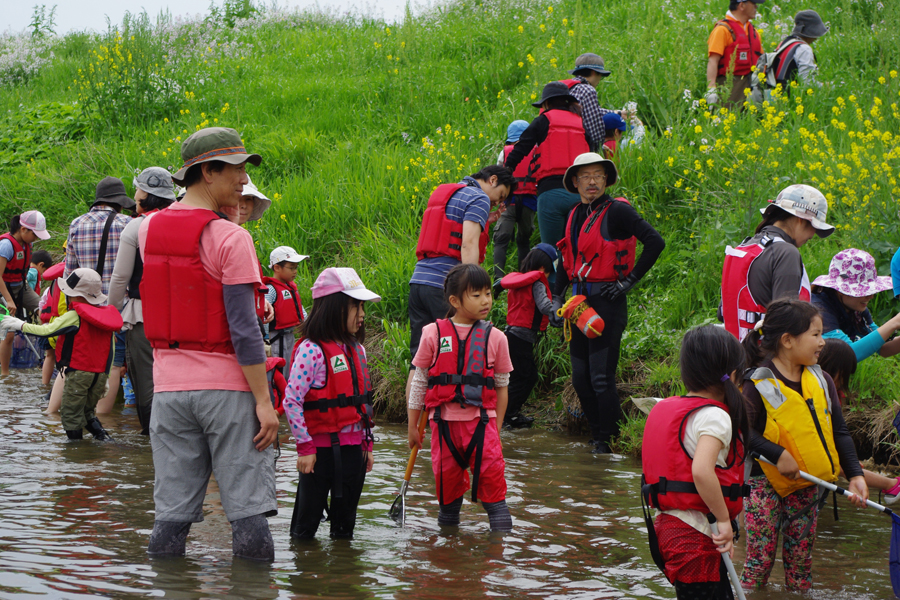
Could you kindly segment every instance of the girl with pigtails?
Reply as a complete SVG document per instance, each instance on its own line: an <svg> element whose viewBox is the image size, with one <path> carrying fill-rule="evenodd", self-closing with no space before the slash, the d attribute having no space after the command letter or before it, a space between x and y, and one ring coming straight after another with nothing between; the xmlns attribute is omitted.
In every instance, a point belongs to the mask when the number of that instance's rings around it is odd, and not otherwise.
<svg viewBox="0 0 900 600"><path fill-rule="evenodd" d="M818 488L798 475L799 470L833 483L842 469L849 482L848 490L856 495L850 501L860 507L865 506L868 491L852 439L844 421L834 382L816 363L825 345L822 318L814 305L799 300L781 299L770 304L763 320L757 323L743 341L751 369L746 372L743 390L746 401L750 426L749 448L771 462L754 461L749 481L751 493L746 505L747 554L741 582L745 589L760 589L767 584L775 560L779 531L783 534L783 558L786 588L793 590L806 590L812 587L811 569L817 514L827 495L818 493Z"/></svg>
<svg viewBox="0 0 900 600"><path fill-rule="evenodd" d="M726 600L734 598L722 558L723 553L733 554L733 541L737 527L734 521L743 508L743 497L748 491L744 483L745 443L748 437L748 425L743 398L737 384L745 364L745 353L737 339L723 328L706 325L688 331L682 342L680 358L681 378L688 393L660 401L650 412L644 431L642 452L643 462L642 494L645 501L660 511L654 523L645 509L651 552L656 563L674 586L678 599L706 598Z"/></svg>

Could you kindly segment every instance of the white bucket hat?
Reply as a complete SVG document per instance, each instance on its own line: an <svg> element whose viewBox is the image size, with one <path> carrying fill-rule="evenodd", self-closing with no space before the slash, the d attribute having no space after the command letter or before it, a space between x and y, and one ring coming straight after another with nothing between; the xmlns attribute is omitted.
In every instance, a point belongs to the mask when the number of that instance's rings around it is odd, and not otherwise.
<svg viewBox="0 0 900 600"><path fill-rule="evenodd" d="M261 219L265 211L271 206L272 201L258 190L257 186L250 181L248 176L248 183L243 187L242 196L249 196L254 198L254 206L248 219L248 221L255 221Z"/></svg>
<svg viewBox="0 0 900 600"><path fill-rule="evenodd" d="M610 187L616 183L618 178L617 169L614 162L596 153L590 152L581 154L575 158L574 162L566 171L563 182L566 190L577 195L578 191L572 184L572 179L577 173L580 167L596 164L602 164L607 174L606 187Z"/></svg>
<svg viewBox="0 0 900 600"><path fill-rule="evenodd" d="M821 192L812 186L801 184L795 184L784 188L768 206L760 209L761 214L765 216L768 210L773 206L777 206L790 214L809 221L816 230L816 234L823 239L834 233L834 226L826 224L828 205L827 199Z"/></svg>

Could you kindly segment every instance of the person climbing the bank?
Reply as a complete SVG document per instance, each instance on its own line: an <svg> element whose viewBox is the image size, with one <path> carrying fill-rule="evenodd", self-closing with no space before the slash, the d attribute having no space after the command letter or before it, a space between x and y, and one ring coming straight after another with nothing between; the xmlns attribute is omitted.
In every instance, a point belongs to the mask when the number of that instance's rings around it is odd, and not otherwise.
<svg viewBox="0 0 900 600"><path fill-rule="evenodd" d="M900 328L900 312L880 327L875 324L868 308L869 303L877 293L891 289L892 284L890 276L878 276L874 259L871 255L861 250L850 248L838 252L831 261L828 273L820 276L812 282L812 302L818 309L823 319L824 337L838 339L848 343L854 351L857 361L861 361L877 353L884 357L890 357L900 353L900 339L895 339L894 335Z"/></svg>
<svg viewBox="0 0 900 600"><path fill-rule="evenodd" d="M38 240L46 240L51 237L46 228L46 220L39 211L28 211L14 217L10 220L8 233L0 234L0 291L10 315L23 319L29 318L30 313L38 310L40 298L26 282L27 273L31 264L32 244ZM0 373L4 376L9 375L9 369L13 348L14 332L4 336L0 342Z"/></svg>
<svg viewBox="0 0 900 600"><path fill-rule="evenodd" d="M794 27L791 33L780 42L774 52L765 54L758 60L756 72L753 78L753 90L751 99L758 104L771 99L771 89L780 85L785 95L790 96L792 82L796 81L805 86L822 86L817 80L818 65L811 45L830 30L815 10L801 10L794 16Z"/></svg>
<svg viewBox="0 0 900 600"><path fill-rule="evenodd" d="M529 250L531 237L534 230L534 219L537 208L537 183L528 175L528 171L533 151L520 162L513 174L516 183L515 192L507 197L504 210L500 215L493 237L493 270L494 280L493 295L498 297L502 290L499 283L501 278L506 274L507 248L514 235L516 242L518 269ZM508 125L506 143L498 158L498 164L502 166L528 124L525 120L517 120Z"/></svg>
<svg viewBox="0 0 900 600"><path fill-rule="evenodd" d="M561 323L553 308L551 290L547 275L554 272L558 256L556 249L548 244L540 243L528 253L522 263L522 272L510 273L501 280L502 287L508 290L507 301L507 324L506 333L513 370L510 376L507 408L503 422L505 428L517 428L530 427L534 419L520 413L540 376L534 357L534 348L539 333L545 331L549 322L558 327Z"/></svg>
<svg viewBox="0 0 900 600"><path fill-rule="evenodd" d="M66 295L69 310L51 323L39 325L30 324L13 317L7 317L0 321L0 331L19 331L41 337L58 337L56 344L56 364L65 377L60 414L67 437L72 440L83 440L83 430L87 429L97 440L104 440L110 437L95 415L95 406L106 390L106 381L112 358L113 334L122 328L122 317L115 308L106 305L107 296L102 293L100 276L93 269L79 268L58 282L60 290Z"/></svg>
<svg viewBox="0 0 900 600"><path fill-rule="evenodd" d="M644 512L652 556L674 588L678 599L708 598L733 599L732 591L721 553L733 557L736 520L743 508L743 498L749 491L744 481L744 466L749 429L744 401L738 386L746 361L746 355L739 342L720 327L706 325L688 330L682 342L679 363L686 394L662 400L652 408L644 428L642 447L642 501L660 511L654 522L646 508ZM717 525L713 531L708 514Z"/></svg>
<svg viewBox="0 0 900 600"><path fill-rule="evenodd" d="M527 176L537 182L537 211L541 242L553 245L563 238L567 214L579 201L578 195L570 192L563 184L563 176L576 157L589 151L591 141L585 131L581 116L571 109L579 102L564 82L550 82L543 87L541 99L532 106L542 109L540 114L529 124L506 159L506 166L515 171L528 154L532 156Z"/></svg>
<svg viewBox="0 0 900 600"><path fill-rule="evenodd" d="M140 291L143 272L143 261L139 251L139 230L146 217L166 208L175 202L174 186L170 172L162 167L148 167L133 179L137 216L126 225L121 234L109 288L109 303L122 313L126 340L125 353L128 374L135 392L137 413L142 435L149 435L154 386L153 371L153 350L145 334L143 315L143 302Z"/></svg>
<svg viewBox="0 0 900 600"><path fill-rule="evenodd" d="M596 88L602 80L610 76L611 72L605 68L604 59L595 53L584 53L575 60L575 68L569 71L573 78L561 81L569 88L569 92L581 106L581 114L584 128L589 144L589 151L598 151L605 141L608 134L604 120L605 115L616 112L600 106Z"/></svg>
<svg viewBox="0 0 900 600"><path fill-rule="evenodd" d="M313 539L327 509L330 518L330 538L353 538L357 509L367 473L371 471L374 463L372 427L373 423L372 391L365 349L365 302L379 302L381 297L367 289L353 268L327 268L317 278L312 288L313 305L309 317L300 324L300 338L294 348L284 407L297 446L299 478L290 531L291 538Z"/></svg>
<svg viewBox="0 0 900 600"><path fill-rule="evenodd" d="M408 314L410 325L410 357L416 357L423 327L445 316L450 307L445 301L443 292L445 278L451 269L460 264L480 264L484 261L489 234L489 225L498 219L500 214L491 211L517 190L512 170L498 165L489 165L457 184L445 184L438 186L430 196L424 215L416 249L417 262L410 283ZM407 396L414 368L411 364L407 385Z"/></svg>
<svg viewBox="0 0 900 600"><path fill-rule="evenodd" d="M763 52L761 39L751 20L756 17L758 6L766 0L730 0L729 9L724 19L716 23L708 39L708 56L706 76L708 90L704 96L709 106L721 105L729 109L742 108L751 87L752 72ZM720 102L720 92L724 97L724 102ZM730 80L731 86L730 91L726 86Z"/></svg>
<svg viewBox="0 0 900 600"><path fill-rule="evenodd" d="M89 212L76 218L71 222L67 242L66 264L63 278L79 267L92 268L101 275L103 294L107 296L122 233L131 218L121 213L122 210L133 210L136 205L134 200L127 195L123 182L118 178L107 176L97 184L94 201ZM117 332L113 361L108 380L109 390L97 405L97 412L101 414L110 412L116 400L125 361L125 332Z"/></svg>
<svg viewBox="0 0 900 600"><path fill-rule="evenodd" d="M818 358L818 364L824 372L831 376L837 390L837 397L842 406L846 405L849 394L849 384L850 378L856 371L858 364L856 355L851 345L840 339L826 337L825 344ZM895 504L900 496L900 477L887 477L863 468L863 474L867 486L871 489L876 489L884 494L884 504L889 505Z"/></svg>
<svg viewBox="0 0 900 600"><path fill-rule="evenodd" d="M203 505L210 475L214 470L224 513L232 528L232 548L235 556L262 561L274 560L274 545L266 518L277 513L273 444L280 424L271 400L266 373L266 355L255 312L255 291L261 286L254 243L248 232L219 214L223 207L237 206L248 181L245 164L260 165L261 156L247 152L237 131L229 128L216 127L197 130L182 143L181 154L184 164L172 180L187 189L182 200L144 219L139 231L139 246L144 264L140 287L145 334L154 350L154 394L150 428L155 474L154 490L155 519L147 550L151 556L184 555L190 524L203 520Z"/></svg>
<svg viewBox="0 0 900 600"><path fill-rule="evenodd" d="M562 240L557 245L564 268L558 269L553 295L554 309L561 308L567 288L572 284L574 294L586 297L585 301L603 319L605 326L601 336L589 339L580 329L573 328L570 346L573 385L591 430L592 452L600 454L611 453L610 442L617 435L622 414L615 379L621 341L628 319L627 293L652 267L665 247L665 241L652 225L645 221L625 198L613 198L607 191L619 180L615 163L595 153L586 153L577 157L565 173L564 183L568 191L579 194L580 202L569 213ZM640 257L636 259L637 241L644 245Z"/></svg>
<svg viewBox="0 0 900 600"><path fill-rule="evenodd" d="M833 483L842 469L849 482L848 490L856 495L850 499L855 506L864 507L868 492L853 441L845 424L834 381L816 363L825 343L822 334L822 320L817 309L810 303L796 299L780 299L770 304L764 317L746 337L743 343L751 370L746 371L743 389L751 428L749 448L772 462L754 461L749 480L751 494L745 505L745 526L747 534L747 554L740 585L747 589L760 589L766 586L775 561L779 532L783 533L783 558L786 588L790 590L809 590L812 585L812 551L818 511L827 498L827 492L820 497L817 486L798 476L799 470Z"/></svg>
<svg viewBox="0 0 900 600"><path fill-rule="evenodd" d="M285 359L284 375L286 379L289 377L291 357L291 351L295 342L295 330L306 318L307 314L303 306L301 297L294 281L299 263L310 257L297 253L291 246L279 246L270 253L269 266L273 272L273 277L263 277L263 283L267 286L266 301L272 305L274 310L274 318L269 324L268 337L271 348L271 356Z"/></svg>
<svg viewBox="0 0 900 600"><path fill-rule="evenodd" d="M492 302L490 275L478 265L463 264L453 268L447 276L444 288L446 302L452 307L447 317L424 327L420 346L413 362L416 369L408 398L408 432L410 448L422 446L418 425L422 410L427 410L431 429L431 458L440 510L437 523L444 527L458 527L463 499L470 486L469 469L472 473L472 502L480 501L488 515L491 531L512 531L512 519L506 501L505 461L503 457L498 425L503 423L508 397L509 374L513 370L506 336L487 321Z"/></svg>
<svg viewBox="0 0 900 600"><path fill-rule="evenodd" d="M826 238L834 232L834 226L826 224L828 202L824 195L815 188L801 184L787 186L760 211L764 217L752 236L745 239L735 248L726 246L721 288L722 302L718 315L728 330L741 341L766 312L766 306L775 299L789 297L811 300L811 285L799 249L813 237Z"/></svg>

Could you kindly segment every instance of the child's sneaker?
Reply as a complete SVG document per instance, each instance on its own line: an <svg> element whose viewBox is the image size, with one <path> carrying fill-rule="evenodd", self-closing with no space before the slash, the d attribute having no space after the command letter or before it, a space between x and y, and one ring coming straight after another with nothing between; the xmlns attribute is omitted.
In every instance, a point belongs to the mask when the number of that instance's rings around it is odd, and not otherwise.
<svg viewBox="0 0 900 600"><path fill-rule="evenodd" d="M900 478L897 478L895 485L890 489L884 491L884 505L891 505L895 503L900 497Z"/></svg>

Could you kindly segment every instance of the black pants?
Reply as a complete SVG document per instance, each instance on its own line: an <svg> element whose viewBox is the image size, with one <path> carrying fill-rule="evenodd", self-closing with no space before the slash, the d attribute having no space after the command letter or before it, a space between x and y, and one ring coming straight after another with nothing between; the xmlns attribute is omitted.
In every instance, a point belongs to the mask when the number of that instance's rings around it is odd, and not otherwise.
<svg viewBox="0 0 900 600"><path fill-rule="evenodd" d="M508 391L508 405L505 420L517 416L528 399L539 378L536 364L534 358L534 344L523 339L510 332L507 336L510 356L514 369L510 376Z"/></svg>
<svg viewBox="0 0 900 600"><path fill-rule="evenodd" d="M321 522L334 479L334 453L331 447L317 448L316 461L313 474L300 473L290 532L292 537L303 539L309 539L314 537ZM357 508L365 480L366 470L365 454L361 445L341 445L342 477L342 498L331 498L329 511L330 527L330 537L335 538L351 538L354 530Z"/></svg>
<svg viewBox="0 0 900 600"><path fill-rule="evenodd" d="M719 571L720 581L716 582L687 583L676 581L674 585L676 593L677 600L734 600L734 596L730 582L724 562L721 562Z"/></svg>
<svg viewBox="0 0 900 600"><path fill-rule="evenodd" d="M408 314L411 331L410 343L411 359L415 358L418 349L423 328L439 319L445 318L450 306L444 299L443 290L432 286L420 284L410 284L410 290L408 306Z"/></svg>
<svg viewBox="0 0 900 600"><path fill-rule="evenodd" d="M624 295L612 302L595 295L588 298L588 303L606 323L601 337L590 339L573 326L570 347L573 386L578 396L593 437L595 441L608 442L619 433L619 424L622 414L615 379L622 335L627 324L627 299Z"/></svg>

